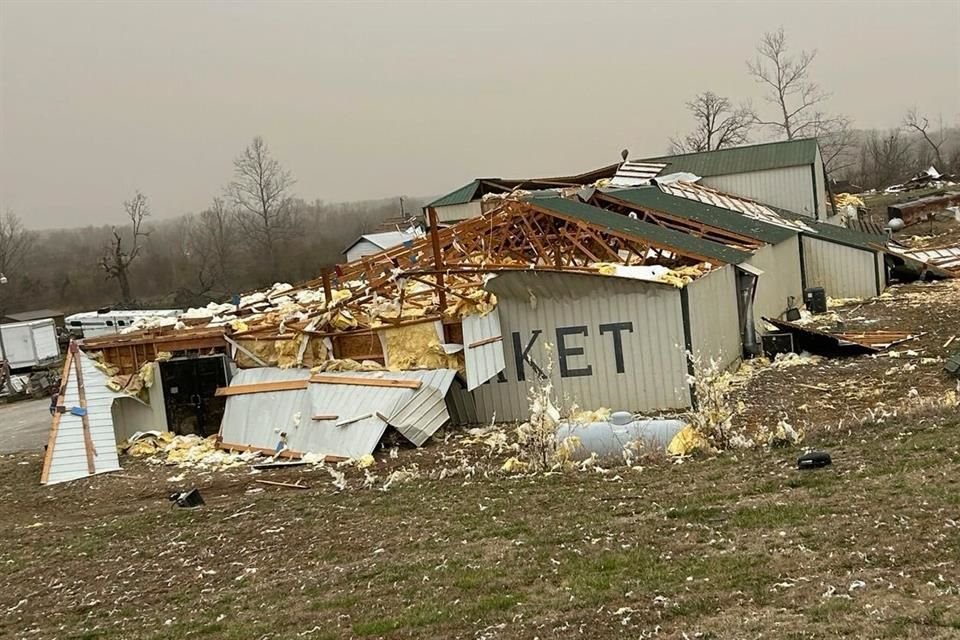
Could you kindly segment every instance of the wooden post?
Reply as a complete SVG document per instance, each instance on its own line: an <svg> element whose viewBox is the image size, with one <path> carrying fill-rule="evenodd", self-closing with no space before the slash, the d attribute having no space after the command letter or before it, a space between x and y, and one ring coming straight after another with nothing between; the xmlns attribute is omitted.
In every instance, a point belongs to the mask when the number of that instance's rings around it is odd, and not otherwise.
<svg viewBox="0 0 960 640"><path fill-rule="evenodd" d="M69 382L70 375L73 359L73 352L72 348L74 343L71 339L70 348L67 352L58 390L57 409L54 413L44 456L41 477L41 484L45 485L48 481L52 462L54 449L58 433L60 421L62 414L58 408L63 407L65 391Z"/></svg>
<svg viewBox="0 0 960 640"><path fill-rule="evenodd" d="M321 268L321 273L322 283L325 301L328 305L332 299L331 283L330 276L330 271L328 267Z"/></svg>
<svg viewBox="0 0 960 640"><path fill-rule="evenodd" d="M440 312L442 318L446 310L446 294L444 286L443 267L443 260L440 251L438 220L435 208L429 206L428 213L434 262L434 267L437 272L436 277L436 289L438 293Z"/></svg>
<svg viewBox="0 0 960 640"><path fill-rule="evenodd" d="M81 418L84 446L88 471L91 475L96 473L96 468L94 457L96 454L93 444L87 408L85 389L82 372L82 359L78 354L78 349L75 343L72 343L70 348L73 354L73 361L76 377L80 407L83 411Z"/></svg>

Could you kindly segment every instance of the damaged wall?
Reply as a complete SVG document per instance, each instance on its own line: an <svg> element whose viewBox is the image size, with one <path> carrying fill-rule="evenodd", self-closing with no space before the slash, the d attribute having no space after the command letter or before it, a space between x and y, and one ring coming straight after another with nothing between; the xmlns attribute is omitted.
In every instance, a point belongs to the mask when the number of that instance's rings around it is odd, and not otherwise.
<svg viewBox="0 0 960 640"><path fill-rule="evenodd" d="M151 386L143 391L146 396L146 402L137 398L120 396L114 401L112 409L115 437L118 443L127 439L136 432L154 430L162 432L168 430L165 402L159 368L159 363L150 363L154 370Z"/></svg>
<svg viewBox="0 0 960 640"><path fill-rule="evenodd" d="M800 237L795 235L775 245L767 245L759 248L747 263L764 271L763 275L759 278L754 305L754 318L758 323L762 317L780 317L788 308L787 300L790 296L794 297L796 305L802 305L802 283L799 247Z"/></svg>
<svg viewBox="0 0 960 640"><path fill-rule="evenodd" d="M700 184L715 189L755 200L813 218L825 218L825 212L818 213L820 206L815 200L816 185L811 164L798 166L724 175L708 176L701 179Z"/></svg>
<svg viewBox="0 0 960 640"><path fill-rule="evenodd" d="M716 360L720 368L726 368L742 356L742 341L740 333L736 286L735 267L727 265L687 285L686 289L688 302L692 352L697 357L706 365L712 360Z"/></svg>
<svg viewBox="0 0 960 640"><path fill-rule="evenodd" d="M875 296L882 292L882 285L878 288L877 270L879 265L875 252L856 248L803 235L802 246L806 287L824 287L827 297L836 298L865 298Z"/></svg>
<svg viewBox="0 0 960 640"><path fill-rule="evenodd" d="M472 392L480 420L522 420L529 416L528 392L537 371L547 366L543 343L552 343L553 377L556 395L565 406L575 402L582 407L604 407L636 411L686 407L690 404L679 288L632 279L552 272L504 272L489 281L486 288L497 295L506 365L502 373ZM524 362L524 352L533 363Z"/></svg>

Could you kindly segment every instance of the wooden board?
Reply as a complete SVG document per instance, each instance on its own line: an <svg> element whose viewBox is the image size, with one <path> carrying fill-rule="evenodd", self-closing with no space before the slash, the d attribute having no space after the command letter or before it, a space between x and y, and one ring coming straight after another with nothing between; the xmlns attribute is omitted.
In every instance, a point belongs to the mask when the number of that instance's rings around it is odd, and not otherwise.
<svg viewBox="0 0 960 640"><path fill-rule="evenodd" d="M94 458L96 454L92 440L86 399L85 388L82 373L82 360L78 357L74 357L73 362L76 376L80 408L84 411L81 420L85 454L87 463L88 473L92 475L96 473L96 466ZM75 342L70 348L75 351L77 350Z"/></svg>
<svg viewBox="0 0 960 640"><path fill-rule="evenodd" d="M303 453L288 450L284 450L278 454L272 449L248 445L219 442L216 446L220 449L230 451L255 451L273 457L293 459L299 459L303 457ZM324 462L338 462L348 459L342 456L325 455Z"/></svg>
<svg viewBox="0 0 960 640"><path fill-rule="evenodd" d="M48 480L56 440L62 414L58 410L54 414L46 448L44 455L40 484L46 484ZM73 360L73 355L72 351L68 350L66 355L58 393L57 407L62 406L64 397L63 393L69 380L69 375Z"/></svg>
<svg viewBox="0 0 960 640"><path fill-rule="evenodd" d="M490 344L497 342L502 341L502 336L493 336L472 343L468 345L469 349L477 348L485 345Z"/></svg>
<svg viewBox="0 0 960 640"><path fill-rule="evenodd" d="M419 389L422 381L414 379L399 379L373 378L344 376L315 375L308 380L312 383L323 384L332 384L375 387L385 387L398 388Z"/></svg>
<svg viewBox="0 0 960 640"><path fill-rule="evenodd" d="M306 389L308 384L307 380L290 380L241 385L218 388L214 394L218 397L278 391L301 390Z"/></svg>

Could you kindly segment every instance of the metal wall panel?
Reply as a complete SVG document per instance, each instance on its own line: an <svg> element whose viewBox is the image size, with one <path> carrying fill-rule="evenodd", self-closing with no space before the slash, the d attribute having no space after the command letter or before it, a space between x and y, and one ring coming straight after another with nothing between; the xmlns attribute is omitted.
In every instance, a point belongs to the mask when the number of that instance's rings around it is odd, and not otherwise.
<svg viewBox="0 0 960 640"><path fill-rule="evenodd" d="M799 214L816 218L816 210L814 204L814 192L815 188L812 164L799 166L745 173L706 177L701 179L700 183L706 186L752 199Z"/></svg>
<svg viewBox="0 0 960 640"><path fill-rule="evenodd" d="M114 400L125 395L110 390L106 385L108 377L93 365L93 361L79 350L76 356L81 362L91 439L96 453L94 457L95 473L120 470L111 409ZM84 444L82 418L65 412L61 417L53 448L47 484L54 484L89 476ZM68 409L80 406L79 392L75 372L71 366L62 403Z"/></svg>
<svg viewBox="0 0 960 640"><path fill-rule="evenodd" d="M228 396L220 433L225 444L248 445L273 449L279 443L279 432L287 433L287 445L290 450L336 456L357 457L374 452L387 426L376 414L390 416L414 396L414 390L405 388L371 387L355 385L309 384L306 390L281 391ZM331 376L421 380L423 386L435 388L444 397L456 373L452 370L424 370L420 371L324 373ZM307 369L256 368L239 371L230 386L287 380L306 380L312 375ZM425 408L419 415L432 423L436 416ZM317 415L337 415L336 420L312 420ZM338 427L337 423L362 416L369 416ZM414 423L423 431L430 427Z"/></svg>
<svg viewBox="0 0 960 640"><path fill-rule="evenodd" d="M685 346L679 288L631 279L567 273L531 272L506 272L490 280L486 287L497 295L507 366L501 374L472 392L480 422L523 420L529 416L528 394L536 374L528 363L518 368L518 355L529 345L535 331L539 331L528 354L542 369L547 361L543 343L552 343L553 380L556 396L565 407L574 403L587 408L608 407L616 410L649 411L689 406Z"/></svg>
<svg viewBox="0 0 960 640"><path fill-rule="evenodd" d="M476 315L465 316L462 323L464 355L467 378L467 388L471 391L492 378L505 368L504 348L503 339L493 342L474 347L470 346L476 343L502 336L498 310L494 310L482 316Z"/></svg>
<svg viewBox="0 0 960 640"><path fill-rule="evenodd" d="M807 287L823 287L828 297L837 298L863 298L877 295L876 266L876 252L866 251L804 235L802 239L803 245L805 279Z"/></svg>
<svg viewBox="0 0 960 640"><path fill-rule="evenodd" d="M449 205L435 208L437 214L438 222L445 223L452 223L480 216L482 211L480 199L463 204Z"/></svg>
<svg viewBox="0 0 960 640"><path fill-rule="evenodd" d="M60 356L60 350L57 335L55 322L52 319L39 321L32 326L34 346L37 359L40 362L55 360Z"/></svg>
<svg viewBox="0 0 960 640"><path fill-rule="evenodd" d="M694 357L698 357L705 366L712 360L716 361L720 368L726 368L742 357L742 346L737 299L735 269L729 264L687 285L692 349Z"/></svg>
<svg viewBox="0 0 960 640"><path fill-rule="evenodd" d="M816 159L812 169L814 173L814 186L817 199L817 218L821 220L825 220L833 213L828 199L829 195L826 188L824 169L822 161L822 156L818 145L816 153Z"/></svg>
<svg viewBox="0 0 960 640"><path fill-rule="evenodd" d="M766 245L757 250L747 263L762 270L763 274L759 279L754 304L754 320L759 323L762 317L778 317L788 309L787 298L793 296L797 305L802 305L802 284L799 245L799 236L794 236L775 245Z"/></svg>

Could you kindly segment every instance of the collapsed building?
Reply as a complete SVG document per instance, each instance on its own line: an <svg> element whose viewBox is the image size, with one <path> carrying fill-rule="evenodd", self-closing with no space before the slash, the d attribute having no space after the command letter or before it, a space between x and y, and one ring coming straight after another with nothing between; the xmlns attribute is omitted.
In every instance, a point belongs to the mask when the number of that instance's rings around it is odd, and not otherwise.
<svg viewBox="0 0 960 640"><path fill-rule="evenodd" d="M115 451L100 453L139 432L155 430L215 437L220 448L297 457L312 453L333 460L372 454L389 427L418 447L443 425L522 420L529 416L528 387L537 379L549 376L559 397L584 407L610 407L644 414L688 409L696 400L691 361L707 361L728 369L759 350L759 336L768 329L762 318L779 318L800 304L806 289L820 286L836 298L877 296L887 284L889 252L883 238L836 227L806 216L706 187L690 174L663 175L663 163L641 166L624 163L586 174L497 185L476 181L466 202L436 201L426 207L430 230L399 245L323 271L320 278L293 286L282 284L241 297L238 302L188 310L177 318L142 322L119 335L90 339L72 346L45 459L42 482L59 482L118 468ZM465 205L471 210L461 221L442 225L460 216L440 209Z"/></svg>

